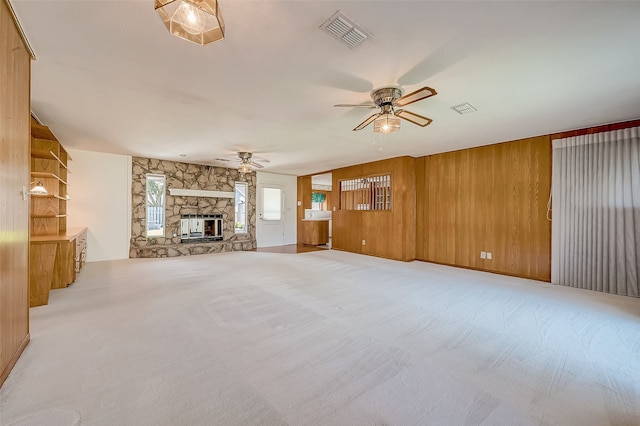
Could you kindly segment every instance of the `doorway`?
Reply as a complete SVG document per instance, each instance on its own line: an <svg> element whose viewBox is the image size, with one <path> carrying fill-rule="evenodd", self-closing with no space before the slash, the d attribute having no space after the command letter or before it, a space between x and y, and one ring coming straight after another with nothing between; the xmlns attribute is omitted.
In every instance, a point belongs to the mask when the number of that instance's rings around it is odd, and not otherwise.
<svg viewBox="0 0 640 426"><path fill-rule="evenodd" d="M258 215L257 219L260 223L261 230L258 243L259 247L281 246L284 245L284 219L285 213L284 209L285 203L285 193L283 185L267 184L260 184L258 187L257 197Z"/></svg>

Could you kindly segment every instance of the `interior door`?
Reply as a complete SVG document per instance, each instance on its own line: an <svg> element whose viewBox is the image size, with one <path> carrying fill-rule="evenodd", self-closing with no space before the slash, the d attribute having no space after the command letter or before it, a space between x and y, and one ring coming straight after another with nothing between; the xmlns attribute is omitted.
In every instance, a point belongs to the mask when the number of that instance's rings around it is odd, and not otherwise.
<svg viewBox="0 0 640 426"><path fill-rule="evenodd" d="M270 184L261 184L258 188L258 211L259 231L257 235L257 247L284 246L284 190L283 186Z"/></svg>

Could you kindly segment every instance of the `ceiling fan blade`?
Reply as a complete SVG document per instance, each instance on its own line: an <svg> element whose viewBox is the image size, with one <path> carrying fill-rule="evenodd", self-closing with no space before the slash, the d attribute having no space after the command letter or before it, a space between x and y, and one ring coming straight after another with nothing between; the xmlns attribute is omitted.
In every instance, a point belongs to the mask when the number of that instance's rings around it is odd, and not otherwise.
<svg viewBox="0 0 640 426"><path fill-rule="evenodd" d="M395 115L401 118L419 126L424 127L430 124L433 120L429 118L420 115L404 110L395 110Z"/></svg>
<svg viewBox="0 0 640 426"><path fill-rule="evenodd" d="M361 123L355 128L352 130L355 131L361 130L364 128L372 122L378 117L382 114L381 113L377 113L370 116L365 120Z"/></svg>
<svg viewBox="0 0 640 426"><path fill-rule="evenodd" d="M423 88L403 96L399 98L394 102L393 101L394 106L398 106L402 107L410 104L427 98L436 95L437 93L435 90L429 87L423 87Z"/></svg>
<svg viewBox="0 0 640 426"><path fill-rule="evenodd" d="M264 166L254 161L251 161L247 164L250 164L252 166L260 169L264 167Z"/></svg>
<svg viewBox="0 0 640 426"><path fill-rule="evenodd" d="M366 104L337 104L333 106L336 107L344 107L357 108L361 108L374 109L378 107L376 104L372 103L368 103Z"/></svg>
<svg viewBox="0 0 640 426"><path fill-rule="evenodd" d="M257 161L264 163L270 163L270 160L267 159L263 157L258 156L254 156L253 155L252 160Z"/></svg>

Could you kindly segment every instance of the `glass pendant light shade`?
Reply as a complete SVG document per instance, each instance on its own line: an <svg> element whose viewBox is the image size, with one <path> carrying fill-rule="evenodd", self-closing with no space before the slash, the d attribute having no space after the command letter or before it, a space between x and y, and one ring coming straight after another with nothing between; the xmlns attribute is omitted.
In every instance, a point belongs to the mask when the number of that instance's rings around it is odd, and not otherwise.
<svg viewBox="0 0 640 426"><path fill-rule="evenodd" d="M44 186L43 182L44 181L40 180L36 182L31 182L36 184L29 192L30 194L35 195L48 195L48 192Z"/></svg>
<svg viewBox="0 0 640 426"><path fill-rule="evenodd" d="M387 134L397 132L400 130L400 125L401 119L390 113L386 113L377 118L374 122L374 132L379 133Z"/></svg>
<svg viewBox="0 0 640 426"><path fill-rule="evenodd" d="M203 45L224 39L224 23L218 5L217 0L155 0L155 9L170 33L184 39L200 45Z"/></svg>
<svg viewBox="0 0 640 426"><path fill-rule="evenodd" d="M239 172L243 174L246 173L250 173L252 170L249 164L243 163L242 163L238 169Z"/></svg>
<svg viewBox="0 0 640 426"><path fill-rule="evenodd" d="M192 35L196 35L201 34L204 30L206 22L206 18L204 12L187 1L182 1L172 17L172 21L179 24L185 31Z"/></svg>

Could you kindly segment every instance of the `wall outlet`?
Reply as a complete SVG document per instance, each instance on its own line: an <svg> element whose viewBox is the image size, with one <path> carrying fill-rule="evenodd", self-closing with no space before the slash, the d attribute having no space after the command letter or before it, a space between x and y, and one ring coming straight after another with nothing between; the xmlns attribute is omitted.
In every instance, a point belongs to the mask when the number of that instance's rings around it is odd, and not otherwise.
<svg viewBox="0 0 640 426"><path fill-rule="evenodd" d="M362 243L363 246L366 245L366 242L363 238Z"/></svg>
<svg viewBox="0 0 640 426"><path fill-rule="evenodd" d="M481 251L480 254L480 258L482 259L486 259L487 257L487 253L485 251Z"/></svg>
<svg viewBox="0 0 640 426"><path fill-rule="evenodd" d="M302 202L301 201L297 201L297 206L302 206Z"/></svg>
<svg viewBox="0 0 640 426"><path fill-rule="evenodd" d="M492 258L492 252L487 252L486 257L489 260L493 259Z"/></svg>

